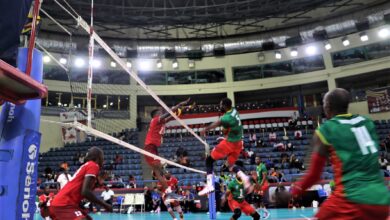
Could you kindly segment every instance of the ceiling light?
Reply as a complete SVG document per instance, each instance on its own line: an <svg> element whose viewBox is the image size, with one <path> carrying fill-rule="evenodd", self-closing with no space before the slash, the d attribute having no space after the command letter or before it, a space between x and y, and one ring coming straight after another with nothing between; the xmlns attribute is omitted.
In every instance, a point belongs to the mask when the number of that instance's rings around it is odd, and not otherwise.
<svg viewBox="0 0 390 220"><path fill-rule="evenodd" d="M382 38L387 38L390 34L390 33L389 29L385 28L384 28L380 30L379 29L378 36Z"/></svg>
<svg viewBox="0 0 390 220"><path fill-rule="evenodd" d="M46 55L46 56L43 57L43 62L46 63L50 63L51 62L51 58L50 57Z"/></svg>
<svg viewBox="0 0 390 220"><path fill-rule="evenodd" d="M85 65L85 61L81 58L76 58L75 62L75 66L78 67L83 67Z"/></svg>
<svg viewBox="0 0 390 220"><path fill-rule="evenodd" d="M113 69L114 68L118 65L113 61L111 61L110 65Z"/></svg>
<svg viewBox="0 0 390 220"><path fill-rule="evenodd" d="M188 67L191 69L195 68L195 61L193 60L189 60L188 63Z"/></svg>
<svg viewBox="0 0 390 220"><path fill-rule="evenodd" d="M309 55L315 55L317 52L317 47L316 47L312 45L310 47L309 45L306 49L306 53Z"/></svg>
<svg viewBox="0 0 390 220"><path fill-rule="evenodd" d="M172 61L172 67L173 69L177 69L179 66L178 62L176 59Z"/></svg>
<svg viewBox="0 0 390 220"><path fill-rule="evenodd" d="M60 58L60 60L59 60L61 64L67 64L67 59L65 58Z"/></svg>
<svg viewBox="0 0 390 220"><path fill-rule="evenodd" d="M139 60L139 61L138 65L140 70L151 70L153 67L153 65L151 61L146 59L142 59L144 60Z"/></svg>
<svg viewBox="0 0 390 220"><path fill-rule="evenodd" d="M363 31L360 35L360 40L363 42L365 42L369 40L369 39L368 35L364 32Z"/></svg>
<svg viewBox="0 0 390 220"><path fill-rule="evenodd" d="M132 64L129 60L127 63L126 61L126 66L129 68L133 67L132 66Z"/></svg>
<svg viewBox="0 0 390 220"><path fill-rule="evenodd" d="M159 70L160 69L163 67L163 64L161 60L159 59L158 61L157 59L156 66Z"/></svg>
<svg viewBox="0 0 390 220"><path fill-rule="evenodd" d="M278 51L276 51L275 54L275 58L277 59L281 59L282 58L282 54Z"/></svg>
<svg viewBox="0 0 390 220"><path fill-rule="evenodd" d="M293 48L290 53L291 56L294 57L298 56L298 52L296 48Z"/></svg>
<svg viewBox="0 0 390 220"><path fill-rule="evenodd" d="M347 37L343 37L345 38L342 38L342 44L345 46L349 46L350 44L350 42Z"/></svg>
<svg viewBox="0 0 390 220"><path fill-rule="evenodd" d="M110 106L113 106L114 103L112 102L110 102Z"/></svg>
<svg viewBox="0 0 390 220"><path fill-rule="evenodd" d="M326 50L330 50L332 47L330 43L328 42L326 43L325 44L325 48Z"/></svg>

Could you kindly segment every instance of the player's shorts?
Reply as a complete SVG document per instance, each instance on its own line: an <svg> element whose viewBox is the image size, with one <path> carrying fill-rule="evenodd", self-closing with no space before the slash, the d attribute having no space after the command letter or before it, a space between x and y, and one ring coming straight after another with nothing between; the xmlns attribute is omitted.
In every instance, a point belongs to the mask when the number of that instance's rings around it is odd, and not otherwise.
<svg viewBox="0 0 390 220"><path fill-rule="evenodd" d="M233 211L236 209L240 209L244 214L248 216L252 214L257 211L249 204L249 203L244 200L243 202L239 203L238 201L231 199L229 199L228 202L229 206L232 212Z"/></svg>
<svg viewBox="0 0 390 220"><path fill-rule="evenodd" d="M243 147L243 141L231 142L230 142L225 139L224 139L213 149L211 153L211 157L215 160L219 160L225 158L226 156L229 164L230 165L234 165L237 160L239 157Z"/></svg>
<svg viewBox="0 0 390 220"><path fill-rule="evenodd" d="M144 147L144 150L156 155L158 155L158 147L154 145L150 144ZM146 156L145 154L145 160L149 165L154 166L152 165L157 165L161 164L160 160L156 159L155 159L152 157Z"/></svg>
<svg viewBox="0 0 390 220"><path fill-rule="evenodd" d="M56 206L50 206L49 208L50 218L53 220L75 220L84 219L84 218L92 220L92 219L85 211L78 207L70 206L60 206L62 207Z"/></svg>
<svg viewBox="0 0 390 220"><path fill-rule="evenodd" d="M334 196L330 196L321 206L316 216L319 220L323 219L342 220L353 220L357 219L362 220L386 220L389 215L389 206L379 205L369 205L353 203L344 198Z"/></svg>
<svg viewBox="0 0 390 220"><path fill-rule="evenodd" d="M262 197L267 190L268 190L269 186L269 185L268 181L264 181L263 185L260 188L259 184L256 184L254 191L255 193L261 195Z"/></svg>

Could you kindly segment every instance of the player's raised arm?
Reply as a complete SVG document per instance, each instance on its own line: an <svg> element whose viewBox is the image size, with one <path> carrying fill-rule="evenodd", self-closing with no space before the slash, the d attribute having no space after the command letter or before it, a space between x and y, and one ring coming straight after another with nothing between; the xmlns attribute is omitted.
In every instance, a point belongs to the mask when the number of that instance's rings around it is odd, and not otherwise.
<svg viewBox="0 0 390 220"><path fill-rule="evenodd" d="M175 106L170 109L178 115L181 115L176 111L182 111L178 109L180 109L180 107L187 105L190 101L192 99L188 98L187 100L181 102ZM166 122L171 120L174 118L167 112L161 115L159 120L161 121L159 122Z"/></svg>

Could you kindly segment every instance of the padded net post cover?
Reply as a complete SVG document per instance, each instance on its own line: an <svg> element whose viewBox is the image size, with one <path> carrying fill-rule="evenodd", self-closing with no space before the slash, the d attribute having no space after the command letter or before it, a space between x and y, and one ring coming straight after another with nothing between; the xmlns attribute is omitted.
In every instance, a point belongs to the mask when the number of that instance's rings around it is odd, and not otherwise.
<svg viewBox="0 0 390 220"><path fill-rule="evenodd" d="M11 102L15 104L23 104L26 100L35 99L40 99L46 97L48 90L46 86L38 82L29 76L12 66L1 60L0 61L0 100Z"/></svg>

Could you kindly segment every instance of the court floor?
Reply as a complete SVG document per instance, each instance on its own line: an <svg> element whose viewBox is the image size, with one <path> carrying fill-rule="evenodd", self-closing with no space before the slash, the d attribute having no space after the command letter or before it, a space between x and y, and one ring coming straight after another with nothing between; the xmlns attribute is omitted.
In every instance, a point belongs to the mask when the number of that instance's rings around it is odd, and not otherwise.
<svg viewBox="0 0 390 220"><path fill-rule="evenodd" d="M101 213L103 214L91 214L94 220L173 220L167 212L163 212L159 214L149 213L124 214L113 213L111 214ZM270 215L269 220L295 219L308 219L313 216L317 211L309 207L304 209L298 209L294 210L290 209L269 209ZM192 213L190 214L185 214L184 219L187 220L208 220L209 218L206 213ZM230 213L217 213L217 220L229 220L232 214ZM240 219L246 220L253 219L249 216L243 216ZM34 219L37 220L43 219L37 214Z"/></svg>

